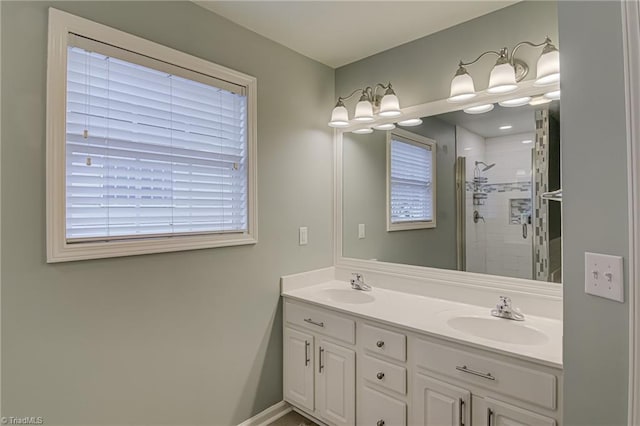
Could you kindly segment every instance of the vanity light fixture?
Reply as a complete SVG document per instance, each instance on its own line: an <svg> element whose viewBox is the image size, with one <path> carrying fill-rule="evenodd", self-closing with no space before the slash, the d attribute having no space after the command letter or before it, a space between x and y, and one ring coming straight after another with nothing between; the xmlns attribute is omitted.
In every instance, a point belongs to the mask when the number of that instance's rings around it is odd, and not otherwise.
<svg viewBox="0 0 640 426"><path fill-rule="evenodd" d="M509 130L513 128L513 126L511 125L504 125L499 127L499 130Z"/></svg>
<svg viewBox="0 0 640 426"><path fill-rule="evenodd" d="M393 89L391 83L385 85L378 83L373 87L369 86L362 89L356 89L349 95L345 97L339 97L337 102L332 112L330 120L328 124L330 127L343 128L349 126L349 116L344 102L357 94L361 95L355 109L353 120L359 123L374 122L376 112L379 117L393 117L401 115L400 107L398 98ZM385 89L384 96L377 93L378 89Z"/></svg>
<svg viewBox="0 0 640 426"><path fill-rule="evenodd" d="M415 118L411 119L403 120L396 123L399 125L405 127L417 126L423 123L422 119L418 118Z"/></svg>
<svg viewBox="0 0 640 426"><path fill-rule="evenodd" d="M494 104L482 104L484 105L479 105L467 108L463 110L465 113L472 114L481 114L487 112L488 112L494 109Z"/></svg>
<svg viewBox="0 0 640 426"><path fill-rule="evenodd" d="M353 130L352 133L357 134L368 134L373 133L373 129L371 128L365 128L361 129Z"/></svg>
<svg viewBox="0 0 640 426"><path fill-rule="evenodd" d="M537 62L535 85L540 86L559 82L559 51L552 43L550 38L546 37L542 43L537 44L527 41L520 42L510 51L505 47L497 51L486 51L471 62L460 61L457 71L452 81L449 102L462 102L473 98L476 94L474 83L466 68L468 66L474 64L486 55L491 54L499 56L490 74L489 83L486 91L491 94L503 94L517 90L517 83L526 77L529 67L524 61L515 58L515 54L521 46L526 45L536 48L543 47L541 55Z"/></svg>
<svg viewBox="0 0 640 426"><path fill-rule="evenodd" d="M373 129L378 130L392 130L396 128L395 124L391 123L384 123L386 124L382 124L374 126L373 125Z"/></svg>
<svg viewBox="0 0 640 426"><path fill-rule="evenodd" d="M555 91L549 92L544 94L544 98L551 100L556 100L560 99L560 90Z"/></svg>
<svg viewBox="0 0 640 426"><path fill-rule="evenodd" d="M527 104L533 99L529 96L524 96L526 97L521 97L507 100L499 102L499 105L503 107L517 107L522 106Z"/></svg>

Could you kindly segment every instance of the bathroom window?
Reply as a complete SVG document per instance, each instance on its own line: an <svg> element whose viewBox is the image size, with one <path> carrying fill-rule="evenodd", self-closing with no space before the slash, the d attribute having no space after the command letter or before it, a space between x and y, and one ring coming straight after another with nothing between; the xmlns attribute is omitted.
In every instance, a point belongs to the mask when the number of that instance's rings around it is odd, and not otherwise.
<svg viewBox="0 0 640 426"><path fill-rule="evenodd" d="M59 11L51 10L49 65L48 134L47 146L48 166L48 261L53 262L256 243L255 199L255 79L191 56Z"/></svg>
<svg viewBox="0 0 640 426"><path fill-rule="evenodd" d="M394 231L431 228L436 227L436 203L435 180L436 158L435 154L436 142L423 136L400 130L387 133L387 231Z"/></svg>

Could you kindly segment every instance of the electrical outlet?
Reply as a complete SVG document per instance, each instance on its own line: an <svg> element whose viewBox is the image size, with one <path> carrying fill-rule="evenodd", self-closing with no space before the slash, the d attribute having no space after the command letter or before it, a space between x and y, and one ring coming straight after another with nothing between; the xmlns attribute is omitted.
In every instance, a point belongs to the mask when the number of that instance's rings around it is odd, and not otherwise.
<svg viewBox="0 0 640 426"><path fill-rule="evenodd" d="M299 245L307 245L308 243L308 228L306 227L300 227L299 230Z"/></svg>
<svg viewBox="0 0 640 426"><path fill-rule="evenodd" d="M585 255L585 291L586 293L620 302L624 302L623 274L623 257L591 253L586 252Z"/></svg>
<svg viewBox="0 0 640 426"><path fill-rule="evenodd" d="M364 239L366 235L365 230L365 224L359 224L358 227L358 238L360 239Z"/></svg>

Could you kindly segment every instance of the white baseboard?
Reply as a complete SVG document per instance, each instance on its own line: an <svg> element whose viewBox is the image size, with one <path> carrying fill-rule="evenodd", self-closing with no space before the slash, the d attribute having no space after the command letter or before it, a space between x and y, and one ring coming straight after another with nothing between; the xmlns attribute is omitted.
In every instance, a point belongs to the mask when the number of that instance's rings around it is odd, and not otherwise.
<svg viewBox="0 0 640 426"><path fill-rule="evenodd" d="M290 404L284 401L281 401L266 409L252 417L246 420L237 426L265 426L273 422L283 416L292 411L292 408Z"/></svg>

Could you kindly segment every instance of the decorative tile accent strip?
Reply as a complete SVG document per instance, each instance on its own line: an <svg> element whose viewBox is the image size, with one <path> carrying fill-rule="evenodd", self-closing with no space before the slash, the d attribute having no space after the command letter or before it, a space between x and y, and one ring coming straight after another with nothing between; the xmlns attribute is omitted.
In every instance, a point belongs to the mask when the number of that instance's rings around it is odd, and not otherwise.
<svg viewBox="0 0 640 426"><path fill-rule="evenodd" d="M489 194L495 192L531 192L532 188L532 181L525 181L523 182L492 183L483 184L479 185L479 190ZM467 192L474 192L474 185L478 185L471 182L467 181L465 186Z"/></svg>
<svg viewBox="0 0 640 426"><path fill-rule="evenodd" d="M530 217L531 213L531 209L532 201L530 198L526 198L522 199L509 199L510 211L510 224L517 225L522 225L521 219L523 214L524 214Z"/></svg>
<svg viewBox="0 0 640 426"><path fill-rule="evenodd" d="M548 163L549 125L549 115L548 108L544 108L535 112L536 122L535 152L534 167L534 177L535 181L534 196L535 207L534 214L535 219L534 224L534 258L535 264L534 277L536 280L549 281L549 238L548 227L546 219L548 215L548 201L542 198L542 194L548 191L548 176L546 172Z"/></svg>

